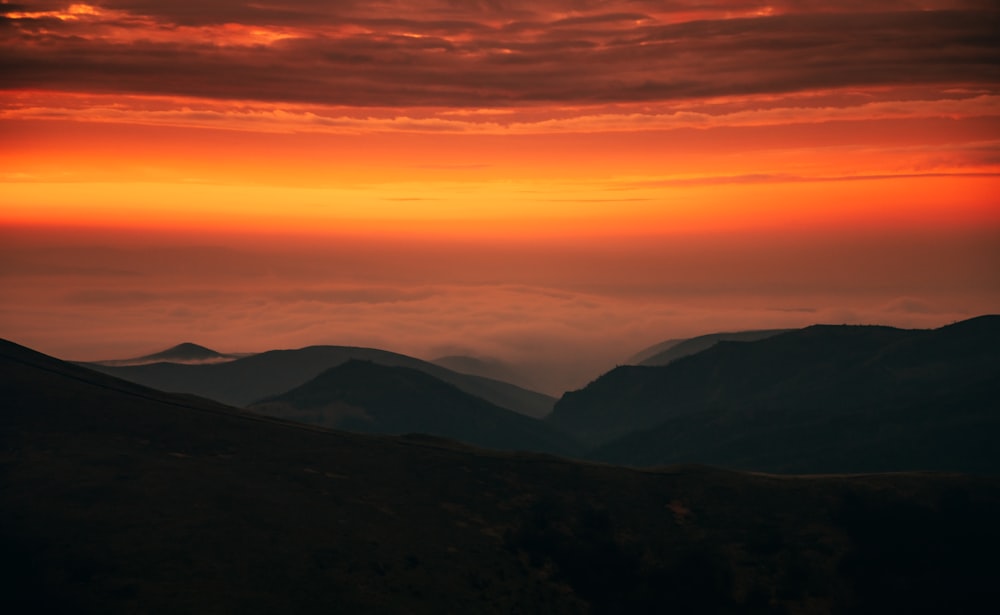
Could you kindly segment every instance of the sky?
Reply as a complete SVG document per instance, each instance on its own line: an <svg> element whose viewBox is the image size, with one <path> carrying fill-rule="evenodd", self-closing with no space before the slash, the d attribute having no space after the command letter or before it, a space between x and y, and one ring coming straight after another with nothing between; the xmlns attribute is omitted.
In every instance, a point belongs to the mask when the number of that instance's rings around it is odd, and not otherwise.
<svg viewBox="0 0 1000 615"><path fill-rule="evenodd" d="M494 358L519 367L523 383L553 394L576 388L653 343L711 332L835 323L933 327L1000 309L1000 8L991 0L784 1L404 0L365 1L109 0L0 2L0 336L65 359L92 360L139 356L188 340L230 353L331 344L377 347L429 359L452 354Z"/></svg>

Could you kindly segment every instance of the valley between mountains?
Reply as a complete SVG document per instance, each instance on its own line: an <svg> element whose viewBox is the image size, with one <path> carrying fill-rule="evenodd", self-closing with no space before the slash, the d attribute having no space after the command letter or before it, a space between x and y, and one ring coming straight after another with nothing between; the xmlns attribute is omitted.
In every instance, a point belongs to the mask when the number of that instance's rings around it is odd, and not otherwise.
<svg viewBox="0 0 1000 615"><path fill-rule="evenodd" d="M84 365L111 375L160 390L197 395L262 414L326 427L381 434L426 433L490 448L544 452L628 465L649 466L677 463L703 463L743 470L794 473L935 470L990 473L1000 471L1000 459L992 450L1000 429L996 401L1000 396L1000 316L983 316L932 330L908 330L876 326L820 325L804 328L715 334L658 345L631 365L622 365L558 399L492 378L459 372L412 357L370 348L317 346L218 360L223 354L180 345L174 361L157 357Z"/></svg>
<svg viewBox="0 0 1000 615"><path fill-rule="evenodd" d="M321 347L211 360L192 347L144 365L72 364L6 341L0 343L0 541L4 593L13 612L136 613L327 613L783 613L979 612L994 600L1000 532L997 377L1000 317L984 316L929 331L830 325L775 332L750 340L722 340L662 365L621 366L540 411L544 395L382 351ZM210 398L233 395L242 405Z"/></svg>

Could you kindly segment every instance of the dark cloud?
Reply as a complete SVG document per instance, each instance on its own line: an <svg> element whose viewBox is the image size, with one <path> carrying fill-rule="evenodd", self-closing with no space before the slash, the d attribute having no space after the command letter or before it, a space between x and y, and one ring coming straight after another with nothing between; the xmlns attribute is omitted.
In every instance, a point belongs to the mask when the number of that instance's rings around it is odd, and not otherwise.
<svg viewBox="0 0 1000 615"><path fill-rule="evenodd" d="M315 0L252 2L245 0L174 0L170 2L155 0L98 0L91 3L105 8L158 17L180 25L199 25L237 22L259 24L302 24L318 20L351 19L367 16L403 16L422 19L428 17L498 19L505 21L538 20L594 20L594 14L643 14L647 12L665 15L694 13L721 16L734 13L783 12L864 12L957 9L970 10L996 8L992 0L886 0L875 3L865 0L724 0L708 3L701 0ZM42 2L24 3L34 10L50 10L64 7L70 3L46 0Z"/></svg>
<svg viewBox="0 0 1000 615"><path fill-rule="evenodd" d="M879 3L880 12L869 12L859 3L769 3L775 15L721 19L722 8L749 13L747 2L706 9L696 2L424 2L331 2L248 3L231 0L171 3L109 0L100 4L109 13L63 20L42 14L58 5L38 3L35 18L8 18L0 44L0 66L6 88L134 93L363 106L501 106L542 102L605 103L686 99L709 96L780 93L818 89L907 84L995 85L1000 57L998 11L969 9L988 5L976 2L924 2L920 6L952 10L912 10L912 2ZM698 19L669 18L685 11L698 11ZM4 4L8 17L24 12Z"/></svg>

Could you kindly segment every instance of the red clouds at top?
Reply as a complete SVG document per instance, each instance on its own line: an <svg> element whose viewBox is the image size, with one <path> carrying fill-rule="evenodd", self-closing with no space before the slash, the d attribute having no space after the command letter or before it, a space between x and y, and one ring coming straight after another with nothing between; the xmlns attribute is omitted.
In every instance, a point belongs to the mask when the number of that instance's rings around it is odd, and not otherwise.
<svg viewBox="0 0 1000 615"><path fill-rule="evenodd" d="M678 101L709 97L779 94L817 90L925 85L978 88L1000 60L996 7L991 2L720 2L587 2L560 0L533 2L326 2L298 0L278 3L108 0L94 3L32 2L0 4L5 89L93 92L368 107L502 107L532 104L581 105Z"/></svg>

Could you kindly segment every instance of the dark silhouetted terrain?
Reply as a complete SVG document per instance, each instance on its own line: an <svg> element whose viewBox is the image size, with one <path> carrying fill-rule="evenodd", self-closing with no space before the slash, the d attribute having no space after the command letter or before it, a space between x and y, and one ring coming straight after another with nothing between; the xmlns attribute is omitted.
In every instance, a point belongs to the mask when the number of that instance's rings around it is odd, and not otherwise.
<svg viewBox="0 0 1000 615"><path fill-rule="evenodd" d="M790 331L790 329L772 329L770 330L755 330L749 331L716 333L699 336L689 339L671 340L655 345L636 354L627 363L631 365L657 366L666 365L680 358L701 352L722 341L755 341Z"/></svg>
<svg viewBox="0 0 1000 615"><path fill-rule="evenodd" d="M550 412L555 402L554 398L503 382L478 376L458 373L412 357L376 349L334 346L311 346L295 350L273 350L224 363L195 365L168 363L132 366L110 366L95 364L82 364L114 376L164 391L195 394L228 404L242 407L301 385L328 369L352 359L368 360L383 365L408 367L420 370L501 407L532 417L542 417Z"/></svg>
<svg viewBox="0 0 1000 615"><path fill-rule="evenodd" d="M803 477L752 475L687 465L648 471L572 462L548 456L480 451L433 438L374 436L331 431L261 417L197 398L160 393L2 342L0 346L0 552L5 613L122 613L793 613L980 612L995 599L995 582L1000 570L1000 480L991 478L936 474Z"/></svg>
<svg viewBox="0 0 1000 615"><path fill-rule="evenodd" d="M373 433L396 434L421 433L452 438L487 448L539 451L566 454L580 453L580 447L545 422L501 408L416 369L386 366L366 361L352 360L326 371L300 387L249 406L249 411L326 427Z"/></svg>
<svg viewBox="0 0 1000 615"><path fill-rule="evenodd" d="M247 355L224 354L200 345L188 342L184 342L163 351L139 357L127 359L98 361L95 365L108 366L133 366L151 364L163 362L180 363L211 363L228 361L236 359Z"/></svg>
<svg viewBox="0 0 1000 615"><path fill-rule="evenodd" d="M581 390L564 395L550 418L551 423L597 448L592 458L637 465L655 465L682 461L716 464L745 469L790 472L884 471L925 469L1000 473L1000 457L994 444L1000 436L1000 317L984 316L931 331L862 326L814 326L751 342L725 342L662 367L619 367Z"/></svg>

